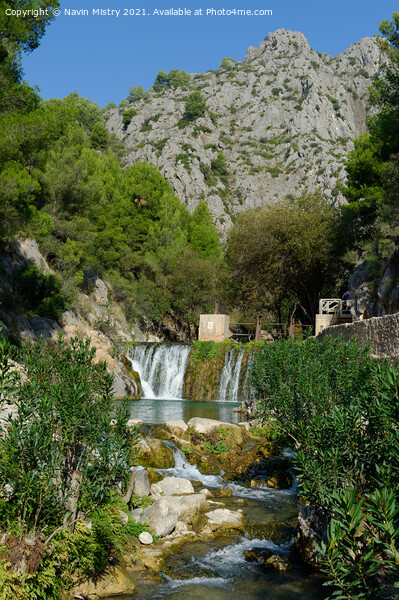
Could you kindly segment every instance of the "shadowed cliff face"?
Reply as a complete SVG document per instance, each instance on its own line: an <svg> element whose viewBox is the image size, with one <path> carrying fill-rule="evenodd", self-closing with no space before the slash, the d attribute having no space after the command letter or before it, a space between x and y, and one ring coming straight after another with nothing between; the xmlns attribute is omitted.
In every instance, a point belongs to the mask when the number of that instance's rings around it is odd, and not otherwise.
<svg viewBox="0 0 399 600"><path fill-rule="evenodd" d="M381 54L375 38L364 38L340 55L333 57L313 51L302 33L279 30L270 34L258 48L250 47L243 62L224 61L228 68L192 75L188 88L167 88L160 93L152 92L144 99L119 109L112 109L106 115L106 127L124 141L127 151L126 166L138 160L150 161L156 164L192 212L203 197L222 236L231 224L233 215L245 209L276 201L290 194L297 194L306 189L320 188L335 201L343 201L336 187L338 180L345 180L344 160L352 145L351 140L364 131L367 112L368 88L382 64ZM209 112L181 128L177 125L185 113L185 100L195 90L200 90ZM133 107L137 112L125 130L122 120L124 111Z"/></svg>

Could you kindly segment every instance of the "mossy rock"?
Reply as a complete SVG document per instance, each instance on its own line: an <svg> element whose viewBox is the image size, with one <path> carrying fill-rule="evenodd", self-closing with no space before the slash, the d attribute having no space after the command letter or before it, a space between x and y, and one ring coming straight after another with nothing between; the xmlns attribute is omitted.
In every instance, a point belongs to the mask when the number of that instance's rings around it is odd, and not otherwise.
<svg viewBox="0 0 399 600"><path fill-rule="evenodd" d="M77 584L72 591L70 597L73 598L79 595L82 597L88 597L100 599L109 597L133 594L136 584L129 571L122 565L118 565L109 570L96 580L88 579L82 581Z"/></svg>
<svg viewBox="0 0 399 600"><path fill-rule="evenodd" d="M201 474L208 475L218 475L220 472L220 468L210 459L204 455L200 455L195 452L185 453L187 461L194 465L196 465Z"/></svg>
<svg viewBox="0 0 399 600"><path fill-rule="evenodd" d="M139 461L142 466L162 469L166 468L170 468L174 466L174 459L172 451L160 440L155 438L145 439L145 443L140 446L140 456Z"/></svg>
<svg viewBox="0 0 399 600"><path fill-rule="evenodd" d="M267 441L260 446L259 450L263 457L266 459L274 458L279 456L281 451L281 449L279 445L273 442L269 441Z"/></svg>
<svg viewBox="0 0 399 600"><path fill-rule="evenodd" d="M267 471L270 475L272 475L277 472L282 471L286 471L292 467L292 461L289 459L282 456L277 457L266 461L266 465Z"/></svg>
<svg viewBox="0 0 399 600"><path fill-rule="evenodd" d="M132 367L131 363L127 358L126 356L121 356L121 361L123 365L125 370L129 375L138 385L140 390L141 390L141 381L140 376L138 372L132 369Z"/></svg>
<svg viewBox="0 0 399 600"><path fill-rule="evenodd" d="M223 487L219 489L216 495L219 497L232 497L233 493L231 489L229 488L223 488Z"/></svg>
<svg viewBox="0 0 399 600"><path fill-rule="evenodd" d="M275 520L265 523L247 523L246 528L246 532L250 539L266 539L271 541L276 544L278 544L290 541L295 536L296 532L297 519L290 519L292 520L282 521Z"/></svg>
<svg viewBox="0 0 399 600"><path fill-rule="evenodd" d="M152 468L148 468L146 469L148 474L149 480L150 485L151 485L160 481L164 478L163 477L159 472Z"/></svg>

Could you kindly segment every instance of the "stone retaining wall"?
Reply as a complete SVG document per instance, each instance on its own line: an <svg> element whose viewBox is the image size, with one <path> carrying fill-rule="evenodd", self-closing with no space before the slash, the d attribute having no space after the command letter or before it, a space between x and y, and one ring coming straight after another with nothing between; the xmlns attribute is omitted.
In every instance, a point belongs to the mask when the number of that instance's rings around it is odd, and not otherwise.
<svg viewBox="0 0 399 600"><path fill-rule="evenodd" d="M399 363L399 313L379 317L375 317L365 320L358 321L350 324L335 325L322 331L316 338L322 341L328 334L335 338L341 335L345 341L356 337L358 342L363 348L366 344L370 344L372 354L379 358L389 358L391 362Z"/></svg>

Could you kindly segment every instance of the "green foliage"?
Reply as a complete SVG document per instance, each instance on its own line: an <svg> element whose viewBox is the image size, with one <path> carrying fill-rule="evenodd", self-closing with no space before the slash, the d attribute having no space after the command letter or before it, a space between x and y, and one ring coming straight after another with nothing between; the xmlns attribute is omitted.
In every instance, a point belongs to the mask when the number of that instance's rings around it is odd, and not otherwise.
<svg viewBox="0 0 399 600"><path fill-rule="evenodd" d="M129 415L125 406L115 407L111 391L114 379L106 372L105 364L93 364L95 350L89 350L89 341L74 340L67 346L61 338L52 345L41 340L34 346L29 344L22 348L18 358L23 362L25 377L23 382L16 371L10 371L8 343L0 339L0 386L3 402L13 399L16 410L0 440L0 488L9 485L11 490L7 498L0 502L0 528L8 532L6 554L0 550L0 598L27 600L59 600L63 591L74 583L77 574L92 577L104 571L110 554L118 556L144 528L131 520L123 527L117 506L129 511L116 491L127 487L130 466L137 456L135 447L136 435L126 425ZM91 531L76 515L82 511L92 519ZM25 545L24 536L27 532L35 535L35 544L31 548ZM21 572L16 568L21 560L26 560L27 568Z"/></svg>
<svg viewBox="0 0 399 600"><path fill-rule="evenodd" d="M133 103L146 98L148 94L144 90L142 85L138 85L140 86L134 86L130 87L128 97L127 95L127 100L129 104Z"/></svg>
<svg viewBox="0 0 399 600"><path fill-rule="evenodd" d="M222 69L226 70L230 70L234 67L235 63L235 61L233 58L229 57L224 57L221 62L220 67Z"/></svg>
<svg viewBox="0 0 399 600"><path fill-rule="evenodd" d="M225 442L228 434L228 428L220 426L217 430L206 434L198 433L195 429L191 428L190 431L190 440L194 445L203 443L207 452L217 455L228 451L228 446Z"/></svg>
<svg viewBox="0 0 399 600"><path fill-rule="evenodd" d="M13 282L13 290L11 295L8 294L3 297L3 305L11 309L17 304L22 311L35 313L42 316L52 319L58 319L68 306L62 290L60 280L53 274L46 275L39 270L35 265L25 265L16 275Z"/></svg>
<svg viewBox="0 0 399 600"><path fill-rule="evenodd" d="M228 180L228 175L227 164L224 156L222 152L219 152L216 159L211 160L211 171L213 175L217 177L227 186Z"/></svg>
<svg viewBox="0 0 399 600"><path fill-rule="evenodd" d="M1 46L2 52L15 53L23 51L28 52L38 47L41 38L44 34L46 28L54 18L53 9L58 8L60 2L48 0L44 4L38 1L30 2L26 0L22 0L16 4L12 2L7 2L3 0L2 2L0 26L1 30ZM14 15L7 15L6 13L17 8L26 11L30 9L23 18ZM43 15L39 13L41 9L47 8Z"/></svg>
<svg viewBox="0 0 399 600"><path fill-rule="evenodd" d="M347 164L348 180L343 192L349 201L349 205L342 208L344 225L343 235L347 242L344 250L360 244L366 239L380 239L382 226L387 222L394 228L399 222L399 215L397 201L398 189L398 160L399 146L398 142L399 122L398 112L399 60L399 48L397 43L399 23L396 12L391 20L381 22L380 31L387 39L380 39L380 44L386 60L378 78L374 80L370 89L370 101L378 110L376 114L368 118L367 122L369 130L369 134L362 134L355 142L355 148L349 155Z"/></svg>
<svg viewBox="0 0 399 600"><path fill-rule="evenodd" d="M29 344L22 348L20 356L27 378L25 382L15 381L14 401L17 415L9 421L6 434L0 439L0 485L10 484L13 490L11 499L18 507L18 518L22 532L40 531L63 524L65 529L70 522L73 531L73 521L79 509L86 511L105 503L116 486L126 484L130 467L137 454L134 447L135 435L127 429L128 412L125 405L119 405L115 412L112 393L113 378L106 371L105 364L93 365L95 350L89 350L89 343L76 339L67 346L61 337L54 346L42 340L35 345Z"/></svg>
<svg viewBox="0 0 399 600"><path fill-rule="evenodd" d="M279 427L295 441L298 449L295 461L301 496L322 515L330 517L326 543L322 542L318 548L321 560L335 590L330 597L343 599L389 597L391 583L396 580L399 562L398 527L399 427L399 369L371 360L367 351L358 347L355 342L327 339L321 343L311 339L303 343L285 342L270 344L254 354L252 376L257 395L262 397L260 408L262 418L267 421L272 413Z"/></svg>
<svg viewBox="0 0 399 600"><path fill-rule="evenodd" d="M183 117L184 121L191 122L201 117L204 117L207 109L205 100L200 91L194 91L189 95L185 101L185 111Z"/></svg>
<svg viewBox="0 0 399 600"><path fill-rule="evenodd" d="M240 214L235 224L229 231L226 256L232 276L234 298L242 305L260 311L266 309L277 315L280 322L284 305L287 301L301 306L301 317L312 323L317 309L319 295L326 285L333 285L334 279L340 268L337 256L337 215L327 199L318 194L303 194L300 198L286 199L270 207L246 211Z"/></svg>
<svg viewBox="0 0 399 600"><path fill-rule="evenodd" d="M122 119L123 125L124 130L126 130L131 121L133 117L137 115L137 110L133 109L129 109L125 111L124 111Z"/></svg>
<svg viewBox="0 0 399 600"><path fill-rule="evenodd" d="M399 508L393 491L383 487L363 499L357 500L356 490L346 490L341 496L335 493L334 500L335 517L331 519L327 533L328 541L320 544L317 548L321 555L321 562L326 573L333 576L335 585L338 589L333 593L332 598L343 600L355 598L361 600L372 599L385 596L384 591L393 592L392 582L396 582L399 565L399 552L397 520ZM331 581L324 584L331 586Z"/></svg>
<svg viewBox="0 0 399 600"><path fill-rule="evenodd" d="M189 227L189 243L192 250L206 259L221 257L221 250L218 236L212 221L207 204L203 201L201 201L196 208L193 214L192 220Z"/></svg>
<svg viewBox="0 0 399 600"><path fill-rule="evenodd" d="M121 168L120 161L123 151L114 136L108 134L102 121L104 113L95 103L71 93L67 98L41 102L39 96L21 79L18 67L14 65L24 44L35 45L43 30L44 20L6 19L15 35L20 21L21 44L14 47L10 60L3 59L0 51L0 162L0 242L12 241L21 231L40 241L42 252L51 259L52 266L62 272L62 293L54 280L52 290L48 291L37 273L38 287L44 289L39 302L35 297L25 298L19 288L8 302L19 301L22 309L56 319L74 297L74 291L83 283L83 269L90 269L114 284L114 295L123 303L126 316L130 319L161 320L173 310L175 319L184 318L197 322L199 312L203 312L215 287L216 270L210 260L221 254L216 232L205 209L197 211L193 219L183 204L175 196L169 184L152 164L137 163L127 168ZM206 107L202 95L198 91L186 99L186 123L204 115ZM187 86L191 77L183 71L172 71L157 78L161 88ZM131 89L122 118L125 129L136 114L135 109L127 106L142 98L145 93L140 86ZM196 273L188 299L184 299L184 277L187 282L190 264ZM145 120L141 128L147 132L162 115L156 114ZM173 281L180 255L183 259L182 276ZM195 301L195 295L206 278L201 279L201 267L209 279ZM160 154L167 141L166 137L153 145ZM24 28L29 22L34 30L30 42ZM184 157L186 168L190 168L189 159Z"/></svg>
<svg viewBox="0 0 399 600"><path fill-rule="evenodd" d="M189 74L185 70L179 71L176 69L172 69L167 75L164 71L160 71L156 77L153 86L154 91L160 92L166 88L172 88L174 89L180 87L185 88L189 85L191 78Z"/></svg>

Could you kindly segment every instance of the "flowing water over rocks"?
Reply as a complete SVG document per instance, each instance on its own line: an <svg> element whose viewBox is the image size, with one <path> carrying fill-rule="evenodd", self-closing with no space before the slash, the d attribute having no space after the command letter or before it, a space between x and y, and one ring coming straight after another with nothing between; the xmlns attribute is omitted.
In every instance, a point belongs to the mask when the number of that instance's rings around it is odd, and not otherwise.
<svg viewBox="0 0 399 600"><path fill-rule="evenodd" d="M163 440L164 444L172 451L174 459L173 467L157 470L164 477L176 477L191 481L197 492L205 486L213 495L209 499L212 511L222 505L224 510L242 513L246 520L245 535L237 531L222 530L214 537L206 536L193 541L187 541L168 557L156 581L145 572L137 579L137 586L134 595L123 597L124 600L240 600L322 600L326 595L322 587L322 580L317 576L307 574L300 569L291 565L290 550L294 540L297 511L295 482L289 490L273 490L264 485L261 479L251 482L252 487L240 480L234 482L225 480L222 468L216 475L203 475L195 464L188 462L184 453L170 440ZM263 473L258 467L252 473L255 478ZM165 548L174 542L165 539ZM264 558L273 557L272 562Z"/></svg>
<svg viewBox="0 0 399 600"><path fill-rule="evenodd" d="M241 347L227 349L221 368L218 397L213 402L183 401L184 374L192 347L187 344L137 344L128 358L141 377L144 399L131 405L132 417L139 417L141 402L149 414L142 420L154 426L143 425L143 432L157 442L173 457L173 466L156 470L164 478L180 478L175 482L192 482L194 494L170 497L161 482L151 487L156 502L168 512L181 509L179 520L184 517L185 506L200 500L208 507L199 519L181 524L188 537L173 531L162 538L160 543L146 549L160 566L161 572L144 562L145 568L137 573L135 593L122 600L284 600L321 600L326 597L321 578L306 573L292 564L291 551L295 536L298 512L297 501L297 486L289 466L293 451L285 450L279 457L259 441L246 434L245 426L229 425L237 416L232 410L239 397L240 382L245 386L249 361ZM219 420L224 408L223 423L214 423L213 435L221 434L226 426L231 432L222 441L231 444L227 453L207 453L207 444L218 442L212 436L212 423L206 418L198 419L200 411L206 405L216 407ZM287 475L287 489L274 489L269 485L273 462L282 465ZM217 524L219 518L232 521L232 526ZM184 407L193 406L190 421ZM243 522L234 526L234 517ZM205 493L206 503L199 493Z"/></svg>

